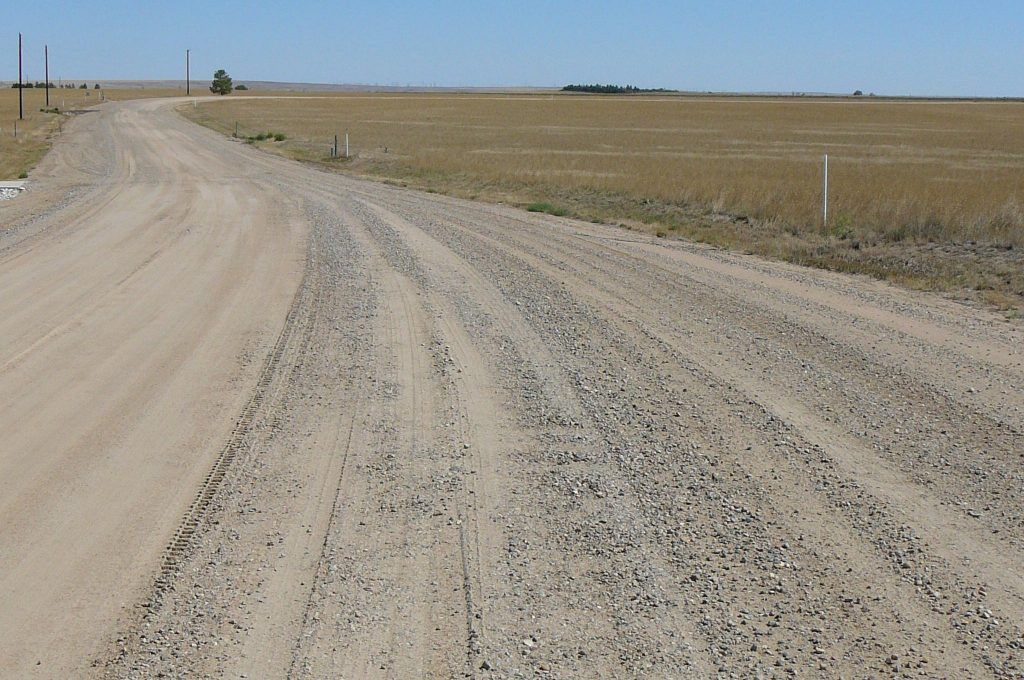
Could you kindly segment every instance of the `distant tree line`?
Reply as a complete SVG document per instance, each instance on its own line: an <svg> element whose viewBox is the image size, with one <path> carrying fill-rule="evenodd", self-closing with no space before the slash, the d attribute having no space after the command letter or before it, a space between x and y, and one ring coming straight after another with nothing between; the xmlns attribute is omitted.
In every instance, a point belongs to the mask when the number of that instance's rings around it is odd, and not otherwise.
<svg viewBox="0 0 1024 680"><path fill-rule="evenodd" d="M25 82L20 85L21 89L31 89L35 88L42 89L46 88L46 82L38 82L34 83L30 82ZM88 85L85 83L78 85L71 83L66 83L59 86L64 89L88 89ZM18 89L20 84L17 83L13 83L10 88ZM52 89L58 89L51 81L48 86ZM96 83L93 89L100 89L100 84Z"/></svg>
<svg viewBox="0 0 1024 680"><path fill-rule="evenodd" d="M608 84L571 84L562 88L562 91L571 92L579 92L609 94L623 94L656 93L675 92L677 91L663 88L640 88L630 85L625 86Z"/></svg>

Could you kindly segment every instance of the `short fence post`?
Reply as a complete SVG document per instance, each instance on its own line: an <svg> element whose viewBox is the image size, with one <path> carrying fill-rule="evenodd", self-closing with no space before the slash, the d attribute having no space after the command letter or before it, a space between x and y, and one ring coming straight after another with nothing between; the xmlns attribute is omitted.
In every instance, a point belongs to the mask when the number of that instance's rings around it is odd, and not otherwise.
<svg viewBox="0 0 1024 680"><path fill-rule="evenodd" d="M828 193L829 189L828 184L828 155L824 154L823 191L823 226L827 226L828 210Z"/></svg>
<svg viewBox="0 0 1024 680"><path fill-rule="evenodd" d="M345 138L345 158L349 158L350 154L349 143L349 136L347 132L346 131Z"/></svg>

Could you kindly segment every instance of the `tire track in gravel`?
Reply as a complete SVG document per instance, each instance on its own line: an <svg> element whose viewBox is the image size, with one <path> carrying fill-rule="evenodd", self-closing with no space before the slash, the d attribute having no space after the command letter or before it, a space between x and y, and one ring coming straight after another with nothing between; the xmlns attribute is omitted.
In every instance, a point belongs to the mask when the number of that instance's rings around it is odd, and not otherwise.
<svg viewBox="0 0 1024 680"><path fill-rule="evenodd" d="M867 335L845 332L835 341L835 319L828 325L823 321L810 321L802 314L789 315L791 308L783 301L781 311L770 318L755 304L735 293L721 280L707 280L691 267L681 271L651 263L635 254L600 244L597 251L605 256L591 257L589 265L620 281L635 294L649 295L654 299L692 299L698 286L711 286L724 308L717 313L729 312L734 320L732 329L760 341L765 335L779 347L788 346L790 353L804 361L803 369L813 361L815 373L827 375L833 383L850 382L847 392L860 393L879 390L877 384L899 379L901 388L910 392L912 401L920 402L922 396L938 391L943 397L942 403L933 407L939 412L929 415L932 421L945 416L953 409L962 410L971 419L985 418L984 429L996 431L1006 429L1011 436L1020 436L1024 401L1012 398L1015 387L1013 370L999 371L993 381L993 367L970 361L970 370L957 370L954 377L939 375L929 370L934 357L922 355L913 363L915 351L903 349L903 362L890 363L885 355L886 348L896 346L877 335L870 340ZM621 262L627 267L642 267L651 273L650 281L641 286L622 278L609 269L608 262ZM737 344L729 332L718 340L724 344L733 339L734 351L741 352L746 348ZM988 389L963 389L964 384L975 385L987 383ZM907 372L906 366L915 367L914 376ZM716 310L697 310L713 316ZM862 375L870 377L873 384L863 381ZM927 376L925 383L918 378L922 373ZM841 353L831 348L837 345L843 349ZM928 403L920 403L919 408L927 407ZM881 351L882 361L876 359Z"/></svg>
<svg viewBox="0 0 1024 680"><path fill-rule="evenodd" d="M912 525L921 530L954 573L964 573L968 580L957 588L970 593L974 588L984 592L993 587L1011 597L1009 601L996 597L986 605L1000 611L1008 621L1018 620L1021 587L1014 562L1001 562L1001 550L974 541L973 534L961 523L936 524L934 519L948 514L920 493L906 495L912 486L874 460L874 456L803 411L796 411L788 395L773 392L768 384L736 371L714 354L683 339L691 359L709 369L719 379L736 386L749 397L765 405L786 423L805 430L804 434L815 448L825 452L840 463L845 476L867 486L885 505L898 511L907 510L913 518ZM613 295L594 282L608 282L607 274L576 273L541 260L474 231L473 236L486 240L488 247L505 249L510 255L523 259L524 264L555 280L571 282L573 288L599 308L612 313L623 329L628 329L641 319L650 328L656 329L654 337L669 346L678 345L680 339L664 328L661 319L644 314L636 305L624 303L625 299L636 299L637 293ZM985 556L967 563L958 558L963 555ZM851 459L851 451L858 452L859 459ZM869 460L873 466L864 467Z"/></svg>
<svg viewBox="0 0 1024 680"><path fill-rule="evenodd" d="M189 541L179 547L178 566L145 606L141 620L124 623L128 630L109 657L98 660L106 669L106 677L150 677L161 664L167 674L285 676L294 656L295 640L301 630L312 583L346 478L347 460L339 445L346 422L353 422L355 411L348 418L323 418L340 392L344 404L347 388L332 382L354 368L338 363L338 358L356 356L349 337L331 337L337 331L336 304L346 305L350 313L363 304L357 296L338 301L338 269L325 267L325 259L338 267L337 243L326 243L316 228L309 243L308 267L277 349L270 357L269 381L260 380L260 408L243 411L242 420L249 424L235 453L223 466L223 480L201 494L202 508ZM234 655L219 655L218 648L233 647ZM317 396L311 405L307 397L314 388ZM220 602L212 608L211 594Z"/></svg>
<svg viewBox="0 0 1024 680"><path fill-rule="evenodd" d="M360 200L365 209L371 211L368 220L378 219L383 233L400 241L409 258L419 260L417 280L435 291L431 297L435 309L444 309L439 318L452 330L447 336L455 348L462 346L468 355L474 343L496 340L492 337L471 339L460 327L472 312L464 308L470 304L480 305L477 314L487 314L489 325L500 327L502 332L516 338L516 345L532 350L520 360L535 364L548 378L544 381L557 402L574 399L564 377L551 376L551 365L543 360L547 353L543 345L523 335L524 321L516 306L506 301L468 261L457 256L448 248L380 205ZM484 642L492 661L500 654L505 656L501 668L508 664L507 653L520 647L532 653L540 643L536 634L530 635L523 632L515 639L496 639ZM700 647L699 637L689 623L681 620L673 608L661 612L661 623L682 636L687 645ZM491 382L477 372L473 381L464 376L461 381L464 392L474 394ZM542 674L559 665L544 654L531 654L533 668ZM686 666L700 673L708 672L707 662L698 654L686 653ZM484 431L495 431L478 400L474 399L476 413L471 418L485 421ZM483 478L488 477L487 470L494 467L501 456L492 454L490 463L477 468ZM528 630L534 623L512 620L505 625L526 625ZM484 517L478 516L478 527L497 503L492 502ZM587 418L577 408L573 418ZM520 431L515 438L522 439L527 436L526 431ZM538 503L544 497L531 494ZM549 637L557 639L558 634L549 631ZM501 466L507 466L512 462L506 459ZM595 573L600 573L601 567L594 566ZM475 364L474 358L465 365ZM522 640L533 641L527 646ZM527 481L533 473L527 471ZM613 666L602 672L612 672Z"/></svg>
<svg viewBox="0 0 1024 680"><path fill-rule="evenodd" d="M231 431L227 442L218 455L192 503L186 512L164 553L155 589L157 595L166 588L173 576L184 553L190 548L192 539L227 472L237 456L251 446L255 419L266 407L270 390L281 370L290 371L298 363L297 358L306 348L317 310L313 263L307 255L306 271L287 313L284 325L273 348L266 358L257 378L255 388ZM302 336L297 343L292 340L296 336Z"/></svg>
<svg viewBox="0 0 1024 680"><path fill-rule="evenodd" d="M777 320L770 324L759 321L765 315L754 306L740 303L732 317L740 320L733 327L757 341L766 340L757 336L764 335L766 330L779 345L788 344L803 353L804 362L819 364L812 367L819 373L824 373L825 366L821 366L821 357L836 367L829 377L833 382L850 381L849 391L854 392L877 389L877 386L857 382L858 374L865 373L865 365L873 374L877 381L885 382L893 377L892 373L883 374L886 368L879 370L874 369L863 350L855 348L846 351L853 363L829 348L836 342L826 335L807 334L798 326L788 321L781 325ZM601 272L597 280L614 279L629 282L617 273L608 269L607 258L594 257L592 261L600 264L590 264L591 269L584 271L574 266L565 264L574 257L579 258L586 249L575 248L570 251L551 247L560 241L557 235L545 235L543 244L533 243L529 246L524 245L523 236L517 232L502 232L502 240L508 240L527 248L532 252L559 252L557 263L550 254L546 256L546 261L563 268L568 266L584 278L591 278L595 269ZM649 299L681 299L684 306L693 304L687 299L700 294L694 286L667 284L659 281L657 289L650 290L652 284L648 283L643 286L632 285L633 295L641 296ZM992 409L978 410L976 406L963 405L957 401L949 400L948 407L966 409L967 414L984 419L989 423L992 432L1006 432L1001 448L1005 451L1013 451L1016 445L1008 441L1005 437L1019 437L1019 433L999 419L992 420L990 414ZM642 266L656 273L684 281L690 280L693 276L690 270L671 272L661 267L655 266L648 267L648 263L644 262ZM920 401L921 396L934 389L932 385L923 385L908 377L903 377L911 391L913 401ZM730 306L735 306L736 298L725 285L715 289L715 296L725 298ZM1009 400L1004 393L1001 405L1006 405L1007 413L1020 412L1020 401ZM808 343L819 343L824 350L818 355L812 355L803 347ZM1005 469L1008 461L1005 457L1001 460L992 460L992 468L996 470ZM744 327L750 317L757 320L760 325L749 331ZM726 332L715 339L716 343L729 342L730 334ZM704 316L710 315L717 316L721 313L712 310L696 310ZM743 352L749 348L737 344L734 352ZM975 440L986 436L979 432L970 433ZM964 421L958 418L948 422L951 427ZM935 431L935 436L941 436L947 433ZM928 420L934 421L937 416L931 415ZM780 327L781 331L770 330L774 327ZM1004 483L1012 485L1008 477ZM1010 486L1002 490L1005 495ZM640 262L632 266L641 266ZM1019 524L1013 520L1013 525Z"/></svg>
<svg viewBox="0 0 1024 680"><path fill-rule="evenodd" d="M925 436L933 442L950 433L965 440L961 446L966 447L969 441L986 441L986 451L978 451L973 455L989 457L985 465L997 476L1009 465L1014 465L1023 444L1020 432L971 407L943 401L937 403L921 398L929 392L911 378L903 377L904 386L893 382L898 375L877 373L866 380L858 377L872 370L870 363L860 356L827 355L826 339L811 335L804 342L800 328L783 326L777 331L769 322L760 320L756 311L741 305L733 316L742 319L723 334L703 339L691 332L684 334L665 324L663 311L658 314L657 324L678 342L689 342L698 347L707 347L713 343L721 349L703 356L703 362L722 365L722 370L732 371L732 380L742 380L734 365L721 360L722 348L733 344L733 353L741 353L745 347L733 339L744 332L745 319L756 319L757 323L747 334L765 336L780 346L796 347L800 353L793 361L793 371L776 371L771 386L747 368L741 374L755 381L754 394L764 394L767 402L781 404L792 412L781 414L822 431L837 430L837 425L811 413L814 404L829 402L839 405L844 394L884 393L885 389L907 389L906 396L893 397L889 401L914 403L919 416L918 422L928 428ZM593 281L602 294L622 301L637 297L684 300L688 291L663 288L663 284L639 284L635 278L623 277L607 268L608 259L595 256L575 271L582 280ZM1004 499L1011 499L1020 482L1006 474L991 491L978 487L972 489L976 502L998 504ZM818 391L805 398L799 392L815 385L802 377L786 385L786 380L806 369L812 361L815 373L844 388L835 396ZM835 432L823 437L842 440L844 450L860 450L862 457L873 458L862 449L871 439L856 442L846 434ZM997 533L1013 535L1022 525L1022 518L1011 514L998 526ZM954 469L952 473L958 489L973 484L974 480L963 471ZM929 487L941 489L952 484L939 479L927 481ZM944 503L954 504L956 495L947 490ZM716 314L714 309L697 309L697 315ZM847 428L854 428L855 415L847 417ZM865 421L861 426L866 430L878 426ZM719 313L729 310L727 302L718 307ZM849 407L852 412L858 404L852 402ZM889 460L895 464L895 455L888 455Z"/></svg>
<svg viewBox="0 0 1024 680"><path fill-rule="evenodd" d="M955 323L959 305L933 299L927 313L905 304L891 310L872 305L880 295L859 299L858 288L840 287L847 280L835 274L773 263L770 267L748 258L741 265L735 262L737 256L698 245L611 236L609 228L593 227L599 234L580 232L571 220L555 219L552 225L538 225L536 221L492 206L469 205L454 201L443 210L492 234L494 221L479 221L482 214L515 228L502 230L501 238L524 247L558 252L564 263L572 260L583 246L628 258L639 266L714 290L717 296L732 296L757 314L768 308L777 318L817 330L846 347L872 356L896 370L910 368L929 377L930 384L955 400L978 403L991 411L1001 411L1006 423L1024 423L1024 409L1006 396L1020 393L1024 378L1024 334L999 321L991 329L981 325L965 325L960 337L938 322ZM397 193L390 197L396 205L416 206L416 199ZM881 286L877 282L853 279L862 285ZM974 386L967 393L961 388L964 383ZM907 318L910 311L918 312L919 317ZM932 370L932 366L942 366L947 370ZM1003 343L998 335L1008 336Z"/></svg>
<svg viewBox="0 0 1024 680"><path fill-rule="evenodd" d="M353 223L362 226L356 238L377 263L385 309L390 311L393 342L390 350L398 358L395 374L399 395L398 414L412 413L413 417L399 424L405 441L400 444L399 455L405 456L406 488L414 488L425 483L443 479L457 495L463 483L450 458L462 455L446 436L447 425L444 421L444 396L436 353L438 345L435 314L421 280L417 280L407 253L394 250L374 227L357 215ZM408 547L416 552L404 578L413 585L411 593L396 599L412 611L397 616L419 618L419 625L391 626L389 646L393 654L391 671L398 677L445 675L460 667L469 675L473 670L474 613L472 556L467 553L465 499L452 510L447 499L441 499L446 510L455 513L456 518L433 539L434 545L422 543ZM427 600L424 578L429 573L439 580L433 587L434 608L458 617L464 624L445 635L436 630L427 632L431 622L420 604ZM439 637L452 644L454 640L462 640L463 660L456 665L432 645ZM399 645L398 635L414 640L410 643ZM445 580L458 585L443 587ZM442 631L453 622L441 625Z"/></svg>
<svg viewBox="0 0 1024 680"><path fill-rule="evenodd" d="M490 229L498 222L517 226L505 234L513 237L521 228L563 246L599 245L604 249L644 256L644 266L651 266L651 259L673 262L675 274L688 277L714 275L717 279L703 279L707 285L723 284L726 289L736 285L756 286L771 292L770 305L777 305L779 298L810 303L821 318L839 315L876 324L878 328L904 335L925 346L939 346L953 355L966 355L981 363L1016 369L1018 376L1024 369L1024 355L1019 348L1024 342L1024 330L1005 324L1004 320L981 313L956 302L899 289L871 279L764 260L685 241L663 241L635 234L626 234L618 228L580 222L566 218L541 218L502 206L429 196L428 200L436 202L439 212L436 216L458 214L469 218L482 228ZM354 194L385 197L394 205L419 207L423 194L386 186L376 191L353 187ZM903 345L903 351L911 350L913 346Z"/></svg>

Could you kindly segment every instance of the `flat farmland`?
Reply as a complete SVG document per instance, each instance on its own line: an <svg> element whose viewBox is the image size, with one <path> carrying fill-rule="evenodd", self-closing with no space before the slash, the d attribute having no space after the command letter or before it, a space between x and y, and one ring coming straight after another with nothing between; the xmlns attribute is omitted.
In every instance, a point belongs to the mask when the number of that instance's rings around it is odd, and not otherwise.
<svg viewBox="0 0 1024 680"><path fill-rule="evenodd" d="M278 153L444 193L510 203L675 235L800 263L867 274L916 287L964 294L1009 308L1017 306L1024 291L1020 257L1024 231L1024 104L1017 102L791 98L629 97L544 95L364 94L359 95L225 100L206 103L185 115L222 132L248 137L264 131L284 133L286 140L254 142ZM354 158L349 162L329 160L328 149L335 135L349 131ZM822 225L822 155L830 155L830 218Z"/></svg>

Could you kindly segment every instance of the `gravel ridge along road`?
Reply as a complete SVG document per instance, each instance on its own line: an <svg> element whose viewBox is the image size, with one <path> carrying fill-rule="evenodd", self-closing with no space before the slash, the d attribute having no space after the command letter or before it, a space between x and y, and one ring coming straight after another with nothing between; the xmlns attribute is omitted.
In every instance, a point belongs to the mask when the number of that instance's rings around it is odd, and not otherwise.
<svg viewBox="0 0 1024 680"><path fill-rule="evenodd" d="M0 391L10 396L0 410L0 675L127 678L694 677L1024 677L1024 335L1020 326L986 311L864 279L774 263L679 241L651 239L614 228L433 195L325 173L263 153L182 120L165 100L111 104L76 120L33 177L33 191L0 206Z"/></svg>

